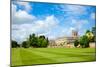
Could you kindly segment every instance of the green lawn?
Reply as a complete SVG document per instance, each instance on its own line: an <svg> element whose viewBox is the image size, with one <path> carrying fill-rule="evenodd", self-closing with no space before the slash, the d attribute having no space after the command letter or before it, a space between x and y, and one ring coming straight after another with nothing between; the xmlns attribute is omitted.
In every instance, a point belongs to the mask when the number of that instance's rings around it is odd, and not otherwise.
<svg viewBox="0 0 100 67"><path fill-rule="evenodd" d="M10 59L12 59L11 63L12 61L11 65L13 66L26 65L44 64L48 64L59 63L76 62L91 61L95 61L96 59L95 52L95 48L12 48L12 58Z"/></svg>

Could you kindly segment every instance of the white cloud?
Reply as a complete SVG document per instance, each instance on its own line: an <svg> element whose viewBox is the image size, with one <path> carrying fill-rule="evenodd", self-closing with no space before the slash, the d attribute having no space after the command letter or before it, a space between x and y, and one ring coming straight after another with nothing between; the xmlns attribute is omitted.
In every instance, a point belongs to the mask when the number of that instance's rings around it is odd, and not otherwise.
<svg viewBox="0 0 100 67"><path fill-rule="evenodd" d="M19 24L26 23L30 23L34 21L36 19L35 16L29 14L25 11L20 10L18 11L13 15L12 19L14 24Z"/></svg>
<svg viewBox="0 0 100 67"><path fill-rule="evenodd" d="M55 38L60 37L68 37L72 35L72 30L76 30L76 28L75 27L71 27L65 28L63 27L60 31L59 29L59 33L56 33Z"/></svg>
<svg viewBox="0 0 100 67"><path fill-rule="evenodd" d="M13 4L12 5L12 17L16 12L17 6Z"/></svg>
<svg viewBox="0 0 100 67"><path fill-rule="evenodd" d="M27 36L32 33L36 31L33 26L33 24L23 24L19 25L17 24L13 24L12 27L12 39L17 41L20 42L24 40L26 40Z"/></svg>
<svg viewBox="0 0 100 67"><path fill-rule="evenodd" d="M17 10L17 6L13 4L12 5L12 20L13 24L18 24L27 23L31 23L36 19L35 16L28 14L26 11L22 10L18 10L17 12L16 8Z"/></svg>
<svg viewBox="0 0 100 67"><path fill-rule="evenodd" d="M58 22L57 18L56 18L52 15L50 16L48 16L44 19L46 20L39 20L35 22L35 25L39 27L37 28L42 28L47 30L51 30L49 29L56 27L59 22Z"/></svg>
<svg viewBox="0 0 100 67"><path fill-rule="evenodd" d="M72 32L73 30L78 32L79 37L80 36L83 35L84 31L83 33L83 29L81 29L79 30L74 27L69 27L67 31L67 36L72 36Z"/></svg>
<svg viewBox="0 0 100 67"><path fill-rule="evenodd" d="M74 27L69 27L68 31L67 36L71 36L72 34L72 30L76 30L76 28Z"/></svg>
<svg viewBox="0 0 100 67"><path fill-rule="evenodd" d="M73 24L75 28L79 30L84 26L84 25L89 23L89 21L85 19L78 19L70 18L72 26Z"/></svg>
<svg viewBox="0 0 100 67"><path fill-rule="evenodd" d="M69 30L71 30L71 31L76 29L74 27L70 27Z"/></svg>
<svg viewBox="0 0 100 67"><path fill-rule="evenodd" d="M32 23L27 23L17 24L13 24L12 27L12 39L15 40L20 41L18 42L25 40L28 36L29 35L33 33L40 35L44 35L48 37L50 33L51 30L52 32L52 28L53 30L56 26L57 28L58 23L59 23L57 19L57 18L52 15L51 16L47 16L44 20L36 20ZM15 21L15 20L14 19L14 21Z"/></svg>
<svg viewBox="0 0 100 67"><path fill-rule="evenodd" d="M90 18L94 20L96 17L95 13L91 13Z"/></svg>
<svg viewBox="0 0 100 67"><path fill-rule="evenodd" d="M30 11L32 9L31 5L27 2L15 2L19 5L24 6L25 10L26 11Z"/></svg>

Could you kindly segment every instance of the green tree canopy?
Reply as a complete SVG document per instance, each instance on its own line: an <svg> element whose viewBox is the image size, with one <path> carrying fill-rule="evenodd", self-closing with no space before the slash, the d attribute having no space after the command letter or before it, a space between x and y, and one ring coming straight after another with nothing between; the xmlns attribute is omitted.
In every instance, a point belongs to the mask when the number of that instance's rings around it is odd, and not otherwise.
<svg viewBox="0 0 100 67"><path fill-rule="evenodd" d="M29 36L28 43L29 45L33 47L47 47L48 43L48 38L46 39L47 38L43 35L39 36L40 37L36 36L34 35L36 34L32 34Z"/></svg>
<svg viewBox="0 0 100 67"><path fill-rule="evenodd" d="M23 41L22 43L22 47L27 48L30 46L28 44L27 41Z"/></svg>
<svg viewBox="0 0 100 67"><path fill-rule="evenodd" d="M80 39L80 44L83 48L88 47L89 47L89 40L87 36L85 35L83 35Z"/></svg>
<svg viewBox="0 0 100 67"><path fill-rule="evenodd" d="M12 48L20 47L19 46L19 45L16 41L12 40L11 42Z"/></svg>
<svg viewBox="0 0 100 67"><path fill-rule="evenodd" d="M79 41L77 40L74 41L74 45L76 48L79 44Z"/></svg>

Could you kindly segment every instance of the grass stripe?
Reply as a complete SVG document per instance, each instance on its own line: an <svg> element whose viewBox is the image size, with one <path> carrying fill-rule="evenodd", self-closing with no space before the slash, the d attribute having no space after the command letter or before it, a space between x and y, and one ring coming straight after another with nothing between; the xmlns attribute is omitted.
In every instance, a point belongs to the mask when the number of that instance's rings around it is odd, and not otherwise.
<svg viewBox="0 0 100 67"><path fill-rule="evenodd" d="M51 63L49 64L54 63L59 63L70 62L74 62L89 61L95 61L96 59L95 52L95 48L84 48L86 49L82 48L76 49L78 48L74 49L76 48L69 48L71 49L65 48L18 48L20 49L16 48L18 49L12 49L12 66L21 65L25 65L40 64L47 64Z"/></svg>
<svg viewBox="0 0 100 67"><path fill-rule="evenodd" d="M95 60L95 53L92 53L92 54L91 53L89 54L89 53L73 53L73 52L59 52L54 50L53 51L47 51L47 50L39 50L39 49L35 49L37 51L37 50L40 51L42 53L44 52L44 53L49 53L50 54L56 55L56 58L66 57L68 59L67 57L71 57L72 58L72 57L82 58L82 59L85 59L85 61L92 61L92 60ZM91 57L91 58L88 57ZM34 50L34 49L33 49ZM91 59L92 58L92 59ZM77 60L76 61L77 61ZM84 61L84 60L83 61Z"/></svg>
<svg viewBox="0 0 100 67"><path fill-rule="evenodd" d="M12 58L11 62L13 62L11 64L12 66L17 65L21 65L22 63L21 59L19 58L21 58L20 53L20 49L18 48L13 48L12 51Z"/></svg>
<svg viewBox="0 0 100 67"><path fill-rule="evenodd" d="M43 64L45 62L41 62L41 60L47 62L45 63L56 62L54 60L50 59L38 54L38 52L36 50L37 53L34 52L34 54L32 51L25 49L21 49L21 53L20 51L21 55L21 58L19 58L23 61L22 62L23 65L36 64ZM49 61L48 62L48 60L49 60Z"/></svg>

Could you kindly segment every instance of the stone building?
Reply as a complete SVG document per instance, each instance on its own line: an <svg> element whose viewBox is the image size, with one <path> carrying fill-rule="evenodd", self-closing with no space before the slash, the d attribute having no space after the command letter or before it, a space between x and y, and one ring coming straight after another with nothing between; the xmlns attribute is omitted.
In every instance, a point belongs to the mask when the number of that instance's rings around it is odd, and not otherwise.
<svg viewBox="0 0 100 67"><path fill-rule="evenodd" d="M67 43L67 37L61 37L57 39L56 38L55 42L57 45L57 47L66 47Z"/></svg>
<svg viewBox="0 0 100 67"><path fill-rule="evenodd" d="M49 46L47 47L58 48L62 48L66 47L71 48L69 47L74 47L74 44L73 44L75 40L79 38L78 33L77 31L73 30L72 31L72 35L69 37L60 37L54 40L50 40L49 42Z"/></svg>

